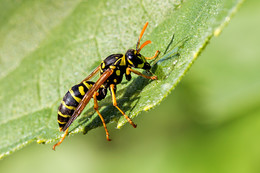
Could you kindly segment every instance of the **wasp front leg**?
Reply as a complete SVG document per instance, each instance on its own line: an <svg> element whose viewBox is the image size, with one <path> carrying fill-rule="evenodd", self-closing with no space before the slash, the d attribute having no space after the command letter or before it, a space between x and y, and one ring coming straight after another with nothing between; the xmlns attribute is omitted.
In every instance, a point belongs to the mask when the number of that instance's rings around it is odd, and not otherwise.
<svg viewBox="0 0 260 173"><path fill-rule="evenodd" d="M132 72L138 75L148 79L157 80L158 79L157 76L148 76L141 73L140 72L129 67L127 67L126 71L126 75L130 75L131 73Z"/></svg>
<svg viewBox="0 0 260 173"><path fill-rule="evenodd" d="M155 56L149 57L145 57L146 60L151 60L157 58L159 56L160 52L161 51L157 50L154 55Z"/></svg>
<svg viewBox="0 0 260 173"><path fill-rule="evenodd" d="M125 73L125 76L126 80L130 81L132 77L131 78L131 74L129 74Z"/></svg>

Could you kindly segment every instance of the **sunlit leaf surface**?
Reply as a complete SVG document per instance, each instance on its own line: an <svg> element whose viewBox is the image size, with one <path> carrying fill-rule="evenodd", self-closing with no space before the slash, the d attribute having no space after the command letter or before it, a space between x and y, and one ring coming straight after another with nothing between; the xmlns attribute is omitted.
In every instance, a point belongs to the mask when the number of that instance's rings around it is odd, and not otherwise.
<svg viewBox="0 0 260 173"><path fill-rule="evenodd" d="M63 96L70 87L83 79L108 55L114 53L124 53L129 48L133 48L144 23L149 20L149 24L142 41L150 39L154 43L144 48L141 53L146 56L152 56L157 49L162 52L158 59L152 62L153 66L152 71L160 80L152 81L135 76L130 82L119 85L117 93L119 106L132 118L137 116L139 112L148 110L161 102L176 85L194 61L213 35L218 35L242 1L238 0L221 0L159 1L148 0L138 1L68 1L51 1L47 2L35 1L10 2L6 0L2 0L0 8L0 100L0 137L0 154L1 158L33 141L40 143L51 142L61 137L62 133L58 132L57 115L57 108ZM84 113L74 122L71 129L71 133L85 132L102 125L100 119L94 112L92 101L87 106ZM100 111L107 122L112 121L118 122L117 127L119 128L127 122L112 105L110 94L106 99L100 102Z"/></svg>

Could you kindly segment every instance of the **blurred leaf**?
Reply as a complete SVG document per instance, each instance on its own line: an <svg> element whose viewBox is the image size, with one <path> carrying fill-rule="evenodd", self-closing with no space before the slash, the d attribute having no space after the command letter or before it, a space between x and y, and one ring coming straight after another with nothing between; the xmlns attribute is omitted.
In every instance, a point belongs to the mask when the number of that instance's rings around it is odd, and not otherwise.
<svg viewBox="0 0 260 173"><path fill-rule="evenodd" d="M132 81L118 86L117 96L119 105L130 117L134 117L143 110L148 110L161 102L177 84L213 35L218 35L224 26L228 22L242 0L228 0L224 1L214 0L193 0L186 2L180 0L170 1L151 1L147 0L139 1L73 1L69 2L59 1L30 1L12 2L1 0L0 15L0 89L1 93L0 98L1 103L0 108L0 130L1 134L0 143L0 158L5 156L33 141L40 143L48 143L60 138L62 134L58 132L57 117L57 107L64 94L71 86L80 81L92 71L107 55L120 52L124 53L129 48L134 47L145 20L151 22L142 41L149 39L154 42L141 51L144 56L151 56L158 48L162 53L157 61L152 62L153 66L152 70L158 77L159 81L150 81L136 76ZM85 132L102 125L100 120L93 110L93 103L90 101L81 117L72 124L72 133ZM112 120L118 121L118 127L122 126L126 121L111 104L111 99L109 95L104 101L100 102L100 111L107 123Z"/></svg>

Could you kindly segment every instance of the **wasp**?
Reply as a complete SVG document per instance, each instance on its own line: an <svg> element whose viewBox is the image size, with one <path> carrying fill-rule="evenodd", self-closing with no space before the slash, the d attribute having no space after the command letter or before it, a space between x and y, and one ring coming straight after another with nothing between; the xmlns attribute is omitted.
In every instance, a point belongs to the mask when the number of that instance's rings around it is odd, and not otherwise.
<svg viewBox="0 0 260 173"><path fill-rule="evenodd" d="M109 134L104 119L98 109L98 102L106 97L107 93L107 89L109 89L112 97L113 106L117 108L121 113L135 129L137 125L117 106L116 96L117 84L120 84L124 75L127 81L131 81L131 73L133 73L148 79L155 80L157 79L157 76L148 76L132 68L143 69L150 72L151 66L147 61L155 58L159 55L160 51L157 50L153 57L146 57L139 53L146 45L151 43L150 39L146 41L140 46L140 41L148 25L148 22L146 22L140 34L136 45L136 49L131 49L127 50L125 54L114 54L110 55L102 61L100 65L88 76L84 80L78 84L70 88L68 92L65 95L58 109L58 123L61 131L65 132L63 136L58 143L53 146L53 150L55 150L55 147L61 144L67 135L69 127L73 122L82 112L85 107L93 97L94 103L94 108L101 120L103 124L106 134L106 139L110 142ZM100 71L100 76L96 82L88 81L95 76Z"/></svg>

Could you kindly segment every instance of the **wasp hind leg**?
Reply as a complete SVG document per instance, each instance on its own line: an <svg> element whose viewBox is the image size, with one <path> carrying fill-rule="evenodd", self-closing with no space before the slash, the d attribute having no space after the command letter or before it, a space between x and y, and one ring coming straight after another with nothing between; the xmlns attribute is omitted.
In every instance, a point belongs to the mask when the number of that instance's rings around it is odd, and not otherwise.
<svg viewBox="0 0 260 173"><path fill-rule="evenodd" d="M68 134L68 130L70 129L67 128L63 136L60 140L59 142L54 145L53 145L52 149L55 151L56 146L60 145L63 141L67 135Z"/></svg>
<svg viewBox="0 0 260 173"><path fill-rule="evenodd" d="M120 109L117 105L117 103L115 93L115 85L113 84L111 84L110 87L112 97L113 105L114 106L120 111L123 116L124 114L124 116L131 125L135 128L137 127L137 125L133 123L133 121Z"/></svg>
<svg viewBox="0 0 260 173"><path fill-rule="evenodd" d="M111 141L111 138L110 140L109 135L105 121L103 117L99 111L98 109L98 105L97 100L98 92L95 92L93 96L94 102L94 108L95 110L98 114L103 124L106 134L106 139L109 141Z"/></svg>

